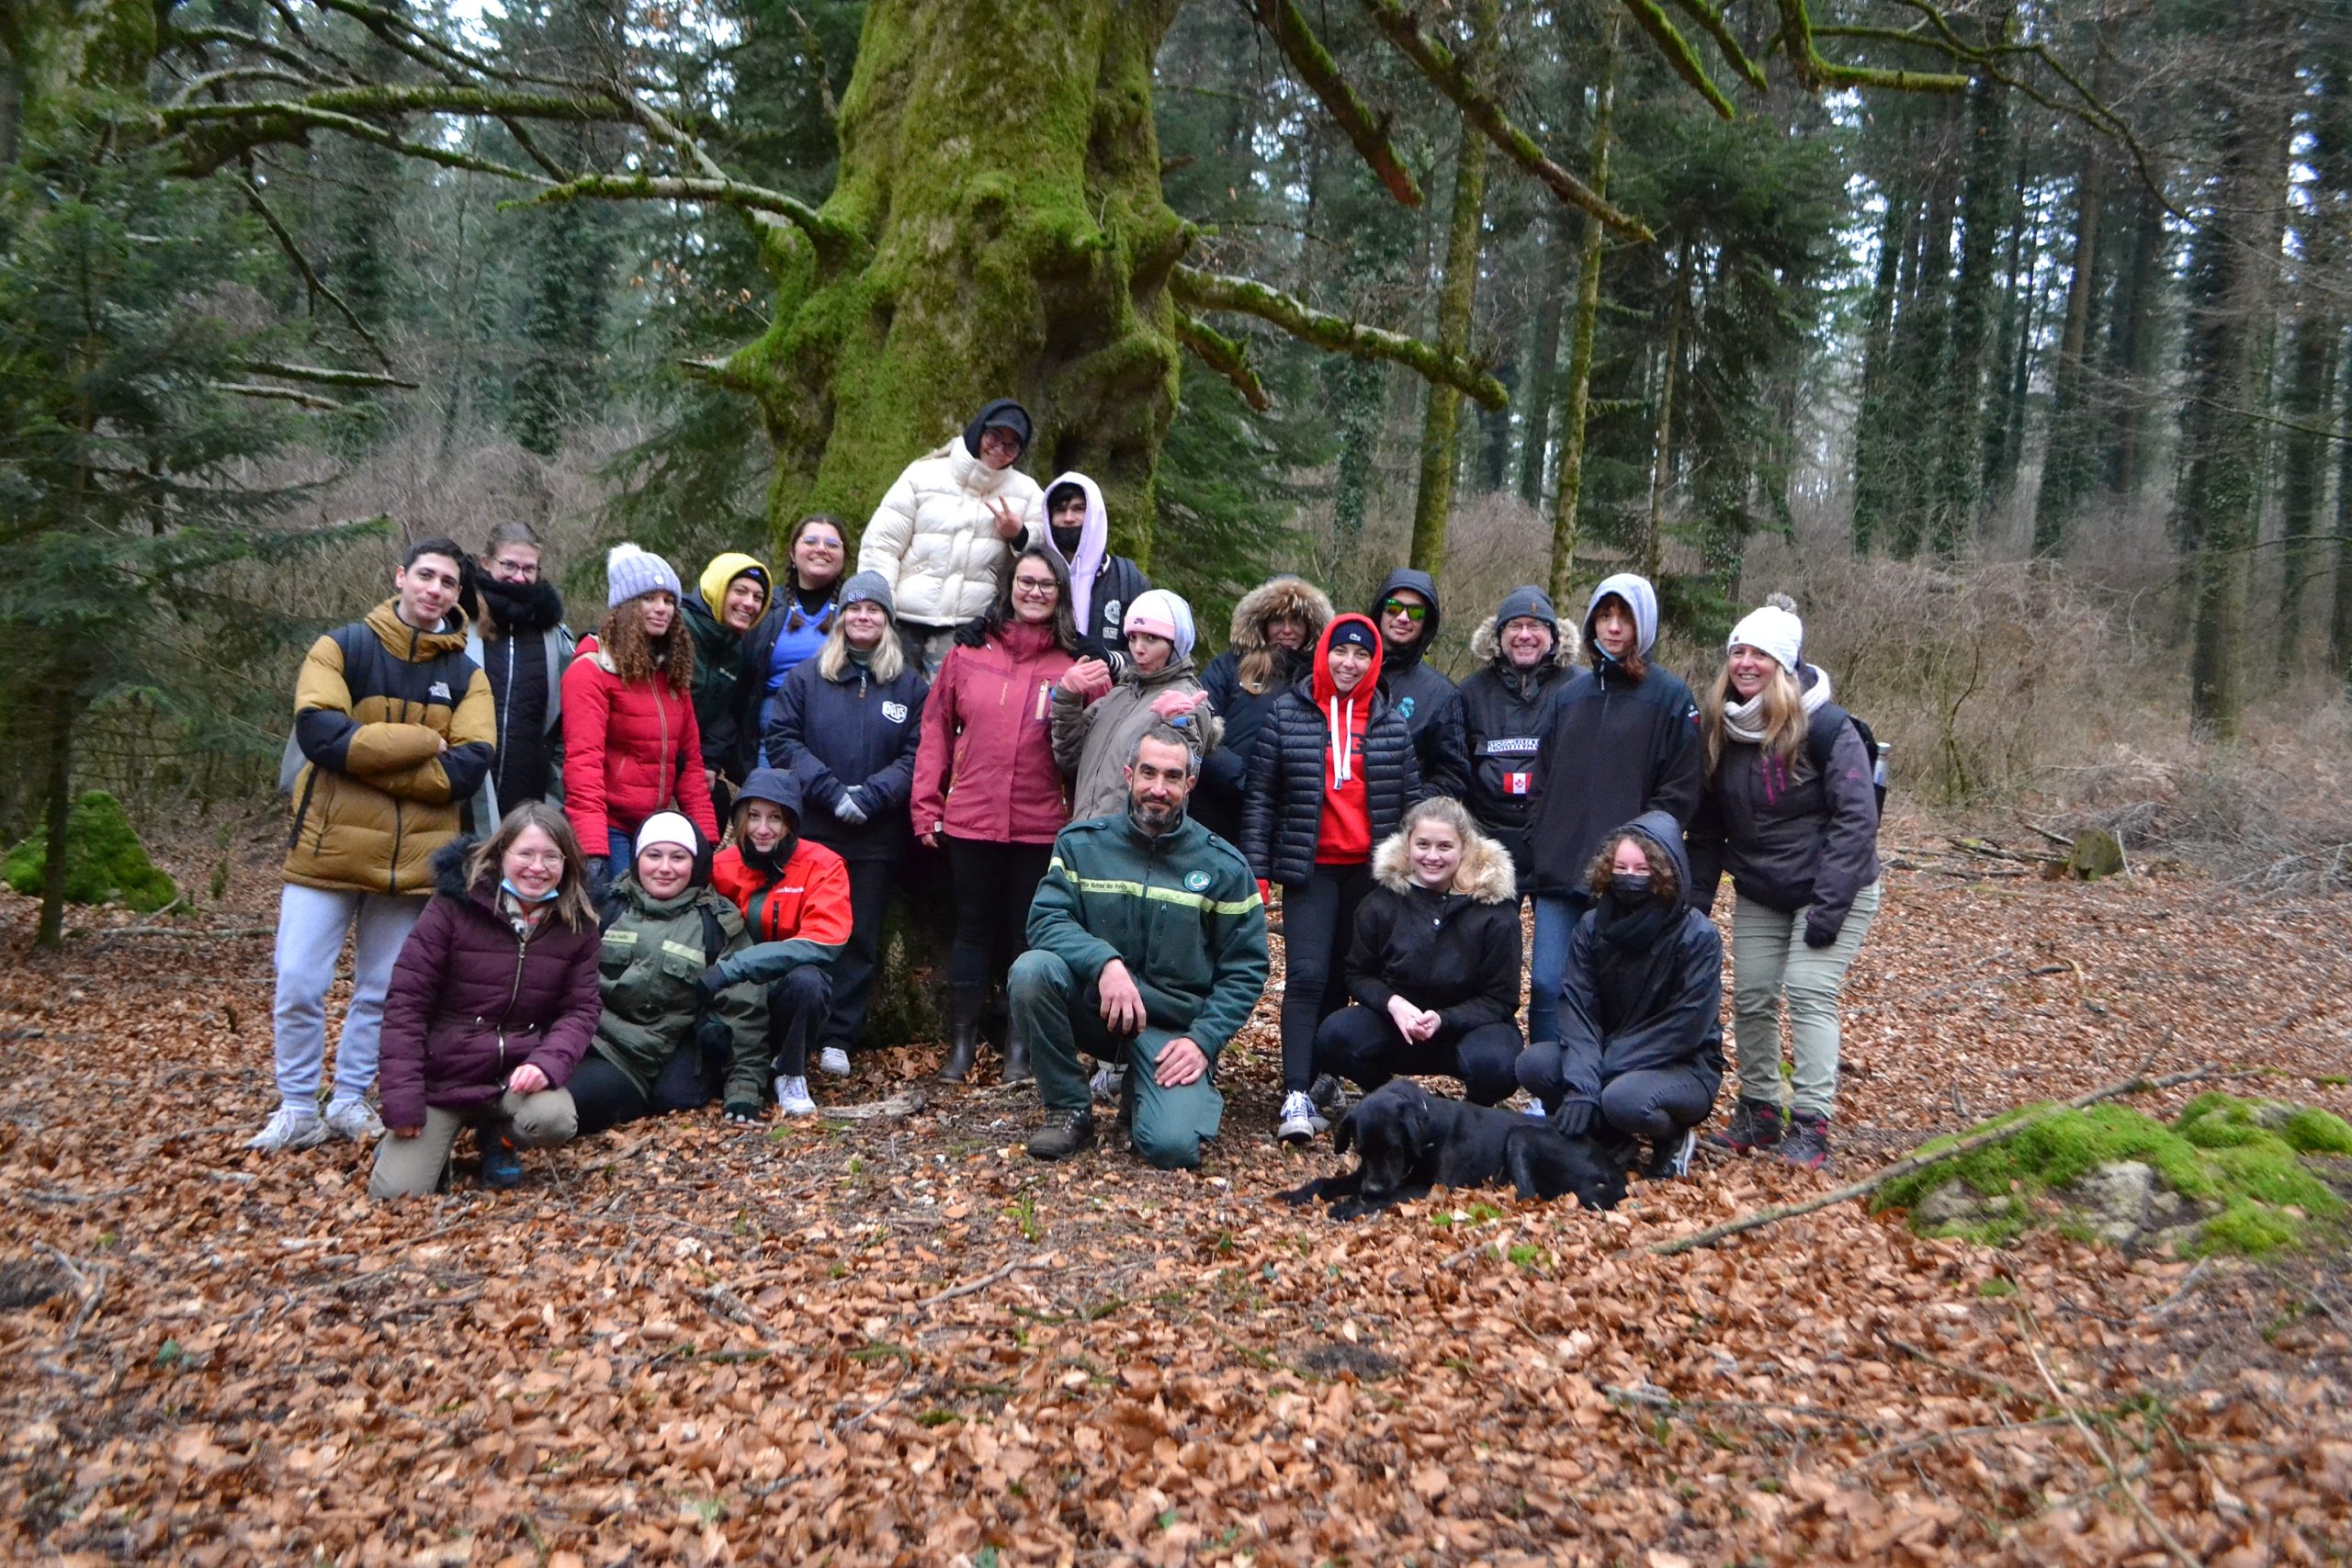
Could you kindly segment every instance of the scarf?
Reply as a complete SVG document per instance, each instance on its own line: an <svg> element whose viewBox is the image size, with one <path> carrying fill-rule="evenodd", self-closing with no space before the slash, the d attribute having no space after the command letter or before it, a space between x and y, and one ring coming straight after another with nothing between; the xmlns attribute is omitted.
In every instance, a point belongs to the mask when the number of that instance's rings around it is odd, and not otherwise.
<svg viewBox="0 0 2352 1568"><path fill-rule="evenodd" d="M521 632L544 632L560 624L563 611L560 593L552 584L541 581L511 585L483 574L474 577L473 587L501 635Z"/></svg>
<svg viewBox="0 0 2352 1568"><path fill-rule="evenodd" d="M739 844L741 858L746 866L760 875L763 882L772 884L781 878L786 865L797 848L797 832L785 834L770 851L759 851L746 837Z"/></svg>
<svg viewBox="0 0 2352 1568"><path fill-rule="evenodd" d="M1679 965L1679 942L1672 940L1681 924L1681 904L1648 896L1628 907L1604 894L1595 907L1596 934L1601 946L1594 977L1604 1033L1617 1033L1656 1012L1666 999Z"/></svg>
<svg viewBox="0 0 2352 1568"><path fill-rule="evenodd" d="M1740 703L1726 705L1723 711L1724 730L1732 739L1749 744L1762 744L1766 739L1762 720L1765 692L1759 690L1756 696ZM1802 710L1808 720L1831 699L1831 682L1826 672L1815 666L1803 665L1800 671L1809 672L1814 680L1805 684L1800 675Z"/></svg>

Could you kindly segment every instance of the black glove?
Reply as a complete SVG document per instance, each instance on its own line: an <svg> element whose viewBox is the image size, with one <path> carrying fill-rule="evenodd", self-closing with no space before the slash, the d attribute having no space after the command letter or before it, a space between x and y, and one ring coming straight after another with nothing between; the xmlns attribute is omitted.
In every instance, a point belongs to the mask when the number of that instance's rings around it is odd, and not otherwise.
<svg viewBox="0 0 2352 1568"><path fill-rule="evenodd" d="M763 1121L763 1107L758 1102L728 1101L724 1108L725 1120L729 1123L745 1124L758 1124Z"/></svg>
<svg viewBox="0 0 2352 1568"><path fill-rule="evenodd" d="M1821 949L1835 945L1840 933L1842 922L1827 919L1816 913L1807 916L1804 936L1804 944L1810 949Z"/></svg>
<svg viewBox="0 0 2352 1568"><path fill-rule="evenodd" d="M587 878L592 899L600 901L609 886L609 857L601 855L583 857L583 866Z"/></svg>
<svg viewBox="0 0 2352 1568"><path fill-rule="evenodd" d="M713 964L706 969L695 982L695 992L698 999L707 1002L731 983L727 975L722 964Z"/></svg>
<svg viewBox="0 0 2352 1568"><path fill-rule="evenodd" d="M1575 1094L1565 1099L1550 1118L1554 1127L1568 1137L1581 1137L1589 1133L1597 1118L1598 1101L1589 1097Z"/></svg>

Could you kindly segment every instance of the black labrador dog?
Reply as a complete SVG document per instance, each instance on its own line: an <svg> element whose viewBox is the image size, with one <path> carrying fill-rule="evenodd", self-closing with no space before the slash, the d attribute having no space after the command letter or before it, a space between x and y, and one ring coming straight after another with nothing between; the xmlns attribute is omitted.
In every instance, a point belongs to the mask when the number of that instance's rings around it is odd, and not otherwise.
<svg viewBox="0 0 2352 1568"><path fill-rule="evenodd" d="M1430 1095L1411 1079L1395 1078L1363 1100L1340 1121L1334 1132L1334 1152L1358 1149L1358 1168L1342 1175L1319 1179L1279 1196L1294 1205L1322 1199L1335 1219L1354 1219L1428 1194L1433 1187L1469 1188L1509 1178L1520 1197L1550 1200L1572 1192L1587 1209L1613 1209L1628 1190L1624 1168L1594 1138L1567 1136L1548 1122Z"/></svg>

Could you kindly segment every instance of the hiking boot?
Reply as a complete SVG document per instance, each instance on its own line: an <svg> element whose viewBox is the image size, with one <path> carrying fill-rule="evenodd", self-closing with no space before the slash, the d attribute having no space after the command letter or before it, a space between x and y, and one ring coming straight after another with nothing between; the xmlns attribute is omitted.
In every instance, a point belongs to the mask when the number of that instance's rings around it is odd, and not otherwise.
<svg viewBox="0 0 2352 1568"><path fill-rule="evenodd" d="M775 1086L776 1099L780 1111L786 1116L813 1115L818 1107L809 1094L805 1075L778 1076Z"/></svg>
<svg viewBox="0 0 2352 1568"><path fill-rule="evenodd" d="M1091 1096L1095 1101L1108 1103L1118 1102L1123 1100L1125 1070L1124 1066L1105 1061L1099 1065L1089 1084Z"/></svg>
<svg viewBox="0 0 2352 1568"><path fill-rule="evenodd" d="M282 1106L273 1115L263 1130L244 1145L247 1149L273 1153L312 1148L325 1142L331 1134L326 1124L316 1112L297 1107Z"/></svg>
<svg viewBox="0 0 2352 1568"><path fill-rule="evenodd" d="M478 1134L481 1155L481 1179L483 1186L495 1190L511 1190L522 1184L524 1174L519 1150L514 1143L507 1128L481 1128Z"/></svg>
<svg viewBox="0 0 2352 1568"><path fill-rule="evenodd" d="M1345 1089L1340 1079L1334 1074L1323 1073L1316 1076L1308 1088L1307 1096L1317 1111L1325 1115L1343 1108L1345 1104Z"/></svg>
<svg viewBox="0 0 2352 1568"><path fill-rule="evenodd" d="M331 1104L324 1115L324 1126L333 1135L353 1142L369 1142L383 1136L385 1128L375 1110L363 1100Z"/></svg>
<svg viewBox="0 0 2352 1568"><path fill-rule="evenodd" d="M820 1072L829 1077L846 1077L853 1072L849 1054L840 1046L824 1047L820 1053L818 1065Z"/></svg>
<svg viewBox="0 0 2352 1568"><path fill-rule="evenodd" d="M1286 1095L1278 1122L1277 1135L1280 1142L1301 1145L1329 1128L1329 1121L1317 1111L1308 1094L1301 1091L1292 1091Z"/></svg>
<svg viewBox="0 0 2352 1568"><path fill-rule="evenodd" d="M1743 1154L1754 1149L1777 1147L1787 1131L1783 1116L1778 1104L1742 1098L1738 1100L1735 1112L1722 1132L1709 1134L1708 1141L1715 1146Z"/></svg>
<svg viewBox="0 0 2352 1568"><path fill-rule="evenodd" d="M948 1055L935 1076L943 1081L960 1083L967 1079L977 1055L980 1021L984 996L981 988L974 987L951 987L949 995L950 1043Z"/></svg>
<svg viewBox="0 0 2352 1568"><path fill-rule="evenodd" d="M1655 1146L1643 1168L1643 1175L1647 1179L1675 1179L1688 1177L1697 1139L1695 1128L1686 1128L1679 1135Z"/></svg>
<svg viewBox="0 0 2352 1568"><path fill-rule="evenodd" d="M1026 1144L1026 1152L1034 1158L1048 1161L1066 1159L1093 1145L1095 1139L1094 1122L1091 1108L1049 1111L1045 1124Z"/></svg>
<svg viewBox="0 0 2352 1568"><path fill-rule="evenodd" d="M1822 1115L1800 1111L1792 1113L1789 1131L1780 1145L1780 1156L1787 1163L1815 1171L1825 1170L1831 1162L1831 1150L1828 1134L1828 1117Z"/></svg>

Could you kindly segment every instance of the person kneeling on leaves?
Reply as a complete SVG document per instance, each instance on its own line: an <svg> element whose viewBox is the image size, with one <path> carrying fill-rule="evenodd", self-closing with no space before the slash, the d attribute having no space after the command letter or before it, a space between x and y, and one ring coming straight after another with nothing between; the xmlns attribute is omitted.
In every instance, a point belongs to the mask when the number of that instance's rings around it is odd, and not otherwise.
<svg viewBox="0 0 2352 1568"><path fill-rule="evenodd" d="M461 1127L476 1125L484 1186L512 1189L524 1178L517 1145L548 1148L573 1137L579 1119L566 1086L586 1050L599 1013L596 927L583 857L560 808L539 802L515 807L487 841L457 840L435 854L436 889L396 959L385 1000L379 1075L382 1111L390 1134L379 1142L368 1190L376 1199L429 1195L446 1185L450 1153Z"/></svg>
<svg viewBox="0 0 2352 1568"><path fill-rule="evenodd" d="M849 875L843 860L831 850L800 837L802 794L798 779L780 769L754 769L738 795L733 817L736 843L718 852L712 867L712 886L734 902L745 919L753 944L707 968L699 986L707 996L746 982L764 988L767 1001L769 1053L764 1060L741 1064L729 1073L724 1111L730 1122L756 1122L763 1118L771 1073L777 1104L787 1116L816 1111L806 1083L809 1045L824 1028L832 1000L831 964L850 939L853 922Z"/></svg>
<svg viewBox="0 0 2352 1568"><path fill-rule="evenodd" d="M571 1084L584 1134L651 1115L700 1108L717 1096L722 1077L761 1085L767 1057L767 999L761 987L746 982L707 994L703 984L713 964L751 946L735 905L710 886L712 848L690 819L667 810L649 818L639 831L632 869L616 882L606 898L599 968L603 1011L592 1046Z"/></svg>
<svg viewBox="0 0 2352 1568"><path fill-rule="evenodd" d="M1720 1019L1723 960L1721 939L1710 917L1685 902L1691 879L1679 823L1669 812L1647 812L1608 836L1586 875L1595 901L1570 935L1558 1011L1559 1041L1532 1043L1519 1060L1518 1077L1565 1134L1619 1140L1631 1165L1635 1137L1650 1145L1644 1174L1653 1179L1687 1176L1698 1125L1705 1122L1720 1085L1724 1066Z"/></svg>
<svg viewBox="0 0 2352 1568"><path fill-rule="evenodd" d="M1030 910L1027 950L1012 965L1009 987L1014 1029L1029 1041L1046 1122L1026 1148L1041 1160L1067 1158L1094 1142L1090 1088L1078 1052L1109 1059L1123 1044L1130 1063L1123 1089L1134 1149L1159 1168L1197 1168L1202 1145L1218 1131L1224 1100L1213 1084L1217 1055L1250 1016L1269 974L1264 908L1253 876L1239 853L1185 814L1199 760L1182 731L1159 723L1136 739L1126 768L1130 801L1124 814L1075 822L1061 831Z"/></svg>

